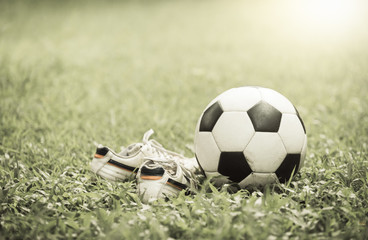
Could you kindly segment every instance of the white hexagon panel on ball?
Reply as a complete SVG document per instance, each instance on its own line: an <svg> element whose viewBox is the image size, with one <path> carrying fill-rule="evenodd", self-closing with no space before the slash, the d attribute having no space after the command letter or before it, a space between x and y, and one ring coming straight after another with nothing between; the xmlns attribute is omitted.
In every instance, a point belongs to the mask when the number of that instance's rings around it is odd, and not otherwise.
<svg viewBox="0 0 368 240"><path fill-rule="evenodd" d="M255 134L246 148L244 154L247 160L249 165L254 172L262 173L266 173L275 172L285 158L287 154L286 150L282 141L280 137L277 133L263 132L256 132Z"/></svg>
<svg viewBox="0 0 368 240"><path fill-rule="evenodd" d="M222 152L233 151L243 151L255 132L251 120L246 112L224 112L218 120L212 131L215 140L219 148Z"/></svg>
<svg viewBox="0 0 368 240"><path fill-rule="evenodd" d="M213 137L211 132L199 132L196 136L196 142L195 149L196 155L199 160L201 166L204 170L206 172L217 172L220 156L221 153Z"/></svg>
<svg viewBox="0 0 368 240"><path fill-rule="evenodd" d="M268 184L277 183L278 181L278 179L275 173L256 173L254 172L249 175L249 176L242 180L239 184L240 187L243 188L250 186L260 187L264 186Z"/></svg>
<svg viewBox="0 0 368 240"><path fill-rule="evenodd" d="M228 112L235 111L242 111L246 112L248 110L252 107L262 99L260 93L256 87L240 87L238 88L234 88L226 91L218 97L223 110Z"/></svg>
<svg viewBox="0 0 368 240"><path fill-rule="evenodd" d="M301 122L297 115L293 114L283 114L282 117L279 130L278 132L283 142L286 149L287 153L301 153L305 140L305 133Z"/></svg>

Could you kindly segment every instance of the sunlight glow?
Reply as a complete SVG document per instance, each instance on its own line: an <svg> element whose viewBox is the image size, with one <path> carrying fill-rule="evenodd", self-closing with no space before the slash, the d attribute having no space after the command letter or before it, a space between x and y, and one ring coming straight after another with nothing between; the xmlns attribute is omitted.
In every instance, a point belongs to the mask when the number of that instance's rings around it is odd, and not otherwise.
<svg viewBox="0 0 368 240"><path fill-rule="evenodd" d="M348 24L352 21L359 11L357 1L351 0L309 0L306 6L305 11L305 17L309 18L310 21L316 24L328 25L329 27L335 26L339 26Z"/></svg>
<svg viewBox="0 0 368 240"><path fill-rule="evenodd" d="M303 0L299 6L296 12L301 22L307 29L319 32L333 33L344 32L354 27L359 22L362 15L363 4L363 0Z"/></svg>

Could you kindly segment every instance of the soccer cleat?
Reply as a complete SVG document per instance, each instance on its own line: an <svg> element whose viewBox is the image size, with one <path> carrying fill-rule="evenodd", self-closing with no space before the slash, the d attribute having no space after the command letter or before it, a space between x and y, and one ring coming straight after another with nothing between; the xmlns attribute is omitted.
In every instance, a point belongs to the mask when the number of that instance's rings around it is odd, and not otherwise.
<svg viewBox="0 0 368 240"><path fill-rule="evenodd" d="M123 180L132 177L137 173L140 166L145 160L145 158L150 157L175 159L177 161L181 162L189 168L195 170L199 169L197 162L194 158L187 158L177 153L167 150L163 146L149 137L155 132L151 129L145 133L143 137L142 143L135 143L122 150L120 153L116 153L108 147L101 145L98 146L91 163L91 170L102 177L111 180Z"/></svg>
<svg viewBox="0 0 368 240"><path fill-rule="evenodd" d="M137 183L138 193L142 201L146 203L160 198L173 197L178 195L182 191L186 191L186 193L191 193L196 189L197 183L194 177L194 172L187 169L178 161L171 159L149 158L142 165L138 172L137 177Z"/></svg>

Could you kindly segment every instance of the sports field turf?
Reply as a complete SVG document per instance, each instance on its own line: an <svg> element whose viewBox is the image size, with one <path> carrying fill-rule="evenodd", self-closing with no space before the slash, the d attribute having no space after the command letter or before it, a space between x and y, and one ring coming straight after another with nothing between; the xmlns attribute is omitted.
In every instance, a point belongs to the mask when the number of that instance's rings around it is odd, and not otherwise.
<svg viewBox="0 0 368 240"><path fill-rule="evenodd" d="M294 21L295 14L285 14L285 9L272 0L257 5L254 1L192 1L0 1L0 239L62 239L66 238L153 239L368 239L368 30L357 24L352 27L329 32L330 28L321 26L308 27L307 23ZM153 137L168 148L192 157L194 129L199 116L207 104L220 93L230 88L246 85L257 85L275 89L290 99L298 109L306 126L308 137L308 152L304 167L289 185L273 185L262 191L240 191L232 195L224 190L218 191L206 182L196 196L181 196L170 201L159 201L149 205L141 203L137 196L134 181L114 183L102 179L89 172L89 163L95 150L95 142L104 144L116 149L123 145L141 141L142 134L151 127L157 132Z"/></svg>

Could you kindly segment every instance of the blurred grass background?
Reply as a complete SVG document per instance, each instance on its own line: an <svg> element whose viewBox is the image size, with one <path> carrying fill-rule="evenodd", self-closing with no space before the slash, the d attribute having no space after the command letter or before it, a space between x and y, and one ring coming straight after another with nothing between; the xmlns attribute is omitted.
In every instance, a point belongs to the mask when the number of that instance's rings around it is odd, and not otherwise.
<svg viewBox="0 0 368 240"><path fill-rule="evenodd" d="M31 214L8 207L20 196L29 196L30 192L20 189L11 194L4 191L20 181L23 185L34 177L34 168L47 173L56 181L68 166L75 167L80 174L89 176L88 164L94 151L94 141L114 148L139 141L146 130L153 128L156 132L155 138L168 148L191 156L195 124L206 105L216 96L229 88L247 85L257 85L275 89L290 99L298 109L306 125L309 139L309 147L305 171L311 173L319 171L315 166L334 167L334 171L344 171L338 166L356 161L357 172L348 178L347 188L354 178L365 179L368 132L368 48L367 9L361 5L361 13L351 25L337 26L319 24L311 25L299 19L297 5L289 1L216 0L212 1L95 1L0 1L0 144L2 188L2 232L24 231L34 219ZM23 214L25 225L6 225ZM366 211L354 219L366 224ZM32 201L26 201L17 205L29 208ZM75 188L72 175L67 190ZM45 189L44 185L35 184L34 189ZM331 158L328 164L323 166L326 156ZM101 187L84 191L104 191ZM125 190L114 189L122 196ZM367 207L367 200L361 199L363 205ZM60 213L73 210L61 208ZM352 211L360 211L352 205Z"/></svg>
<svg viewBox="0 0 368 240"><path fill-rule="evenodd" d="M51 129L55 133L60 131L72 138L80 139L84 135L83 142L93 139L112 144L132 142L132 136L140 135L145 129L153 127L158 133L168 131L190 143L196 120L206 104L218 94L229 88L246 85L257 85L273 88L287 96L300 110L308 125L313 119L313 114L318 104L341 104L341 109L348 108L347 104L357 98L366 90L367 36L364 28L342 37L338 34L312 36L313 32L303 34L306 26L291 24L285 9L276 2L257 3L246 1L205 1L201 2L185 1L138 1L80 2L12 1L2 2L1 19L1 57L3 77L1 82L3 95L7 97L2 105L11 104L17 99L17 108L10 109L21 115L27 113L28 124L40 124ZM345 92L344 101L335 101L341 91ZM75 129L84 129L83 134L73 135ZM14 81L11 75L17 75L22 80Z"/></svg>

